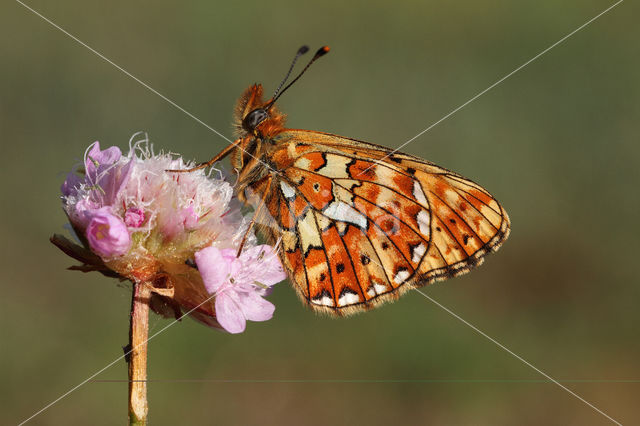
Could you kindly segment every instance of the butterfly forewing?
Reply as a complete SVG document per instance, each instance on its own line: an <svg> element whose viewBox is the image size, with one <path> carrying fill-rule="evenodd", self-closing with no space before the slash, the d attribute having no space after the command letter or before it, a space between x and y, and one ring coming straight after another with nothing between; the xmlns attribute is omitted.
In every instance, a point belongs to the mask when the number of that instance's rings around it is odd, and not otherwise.
<svg viewBox="0 0 640 426"><path fill-rule="evenodd" d="M460 175L413 156L391 152L387 148L326 133L300 130L286 130L279 134L267 160L282 172L275 175L267 207L275 225L267 231L273 239L280 240L281 258L299 295L315 309L335 314L349 314L397 297L404 291L465 272L480 263L487 252L497 249L508 234L509 221L505 211L485 189Z"/></svg>

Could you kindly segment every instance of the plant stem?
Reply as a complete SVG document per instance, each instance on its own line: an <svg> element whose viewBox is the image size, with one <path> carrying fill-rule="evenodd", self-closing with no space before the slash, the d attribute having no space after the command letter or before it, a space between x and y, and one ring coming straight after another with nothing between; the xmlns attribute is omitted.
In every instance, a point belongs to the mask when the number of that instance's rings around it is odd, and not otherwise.
<svg viewBox="0 0 640 426"><path fill-rule="evenodd" d="M149 304L151 296L151 286L146 283L139 282L134 284L131 308L131 317L129 339L129 348L131 351L129 355L129 419L130 425L146 425L148 411L147 394L147 346L149 322Z"/></svg>

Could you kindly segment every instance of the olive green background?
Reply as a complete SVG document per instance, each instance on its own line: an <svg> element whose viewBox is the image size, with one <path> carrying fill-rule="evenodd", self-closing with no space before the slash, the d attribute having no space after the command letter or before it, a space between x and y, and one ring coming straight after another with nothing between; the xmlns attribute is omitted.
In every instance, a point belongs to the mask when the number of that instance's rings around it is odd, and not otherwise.
<svg viewBox="0 0 640 426"><path fill-rule="evenodd" d="M467 175L488 188L506 206L512 220L512 234L502 249L473 273L425 288L425 293L624 424L640 423L638 236L640 55L637 6L627 0L408 145L405 150ZM607 1L348 2L344 1L141 2L50 2L30 0L28 4L223 134L231 136L230 118L235 100L249 83L262 82L269 94L280 80L298 46L333 47L279 102L291 127L325 131L397 147L614 3ZM375 311L339 320L318 317L301 305L288 283L281 283L271 298L277 307L273 321L251 324L243 335L226 335L185 319L150 341L150 419L152 424L286 425L521 424L611 424L607 419L415 291ZM20 422L122 354L128 331L129 288L99 275L66 271L73 262L47 241L65 223L58 187L91 141L126 148L132 133L146 130L155 147L203 161L222 148L225 141L16 2L7 1L0 8L0 104L2 204L0 208L1 257L0 424ZM126 423L126 364L118 363L35 418L31 425ZM170 322L152 317L152 334Z"/></svg>

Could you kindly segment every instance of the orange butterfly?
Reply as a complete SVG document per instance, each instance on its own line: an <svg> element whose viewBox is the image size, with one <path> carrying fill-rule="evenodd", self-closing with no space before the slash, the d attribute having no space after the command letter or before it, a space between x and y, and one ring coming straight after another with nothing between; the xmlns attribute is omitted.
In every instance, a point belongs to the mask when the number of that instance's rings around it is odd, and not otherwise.
<svg viewBox="0 0 640 426"><path fill-rule="evenodd" d="M235 118L239 138L211 160L190 170L206 167L231 154L231 162L238 175L238 197L246 203L251 195L258 196L253 222L272 245L279 242L279 255L299 296L315 310L338 315L351 314L397 298L407 290L464 273L481 263L488 252L497 250L509 234L509 219L504 209L485 189L458 174L416 157L394 152L385 147L327 133L284 128L285 117L273 104L308 68L314 61L328 52L328 47L321 48L295 79L281 91L299 57L309 49L304 45L297 53L285 78L269 101L262 101L262 85L251 85L237 102Z"/></svg>

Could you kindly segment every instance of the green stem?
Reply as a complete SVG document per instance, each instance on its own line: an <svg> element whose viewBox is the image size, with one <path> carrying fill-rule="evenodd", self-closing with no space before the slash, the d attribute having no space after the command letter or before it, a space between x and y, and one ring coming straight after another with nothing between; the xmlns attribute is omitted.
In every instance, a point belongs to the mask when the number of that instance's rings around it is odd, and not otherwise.
<svg viewBox="0 0 640 426"><path fill-rule="evenodd" d="M149 323L149 304L151 296L151 287L146 283L134 283L131 310L131 317L129 338L129 347L130 351L129 358L129 421L130 425L146 425L148 412L147 393L147 346Z"/></svg>

